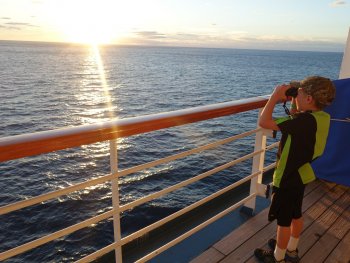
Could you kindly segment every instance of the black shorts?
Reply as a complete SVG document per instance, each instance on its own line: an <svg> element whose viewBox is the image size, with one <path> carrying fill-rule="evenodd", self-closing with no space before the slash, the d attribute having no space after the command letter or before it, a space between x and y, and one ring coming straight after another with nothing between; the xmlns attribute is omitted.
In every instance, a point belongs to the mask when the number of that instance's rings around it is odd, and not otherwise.
<svg viewBox="0 0 350 263"><path fill-rule="evenodd" d="M305 185L300 186L291 188L284 189L286 188L279 188L275 187L273 188L272 201L269 212L268 216L268 220L271 221L277 219L277 224L280 226L290 226L293 219L297 219L302 217L302 203L304 195Z"/></svg>

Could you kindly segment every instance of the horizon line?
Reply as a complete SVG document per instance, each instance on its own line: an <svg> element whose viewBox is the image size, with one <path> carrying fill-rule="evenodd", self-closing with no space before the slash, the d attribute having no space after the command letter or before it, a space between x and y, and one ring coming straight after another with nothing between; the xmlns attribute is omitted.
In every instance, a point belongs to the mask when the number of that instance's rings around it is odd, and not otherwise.
<svg viewBox="0 0 350 263"><path fill-rule="evenodd" d="M156 48L154 47L161 48L187 48L210 49L223 49L246 50L253 50L270 51L274 51L309 52L313 52L336 53L344 53L344 51L326 50L328 51L322 50L314 50L306 49L308 50L298 49L281 49L275 48L277 49L265 48L267 49L261 48L253 48L231 47L220 47L193 45L174 45L158 44L160 45L154 44L139 44L141 43L133 44L129 44L107 43L101 43L96 46L103 47L108 46L131 47L147 47ZM55 44L64 45L85 46L93 46L94 44L78 42L61 41L29 40L16 40L0 39L0 42L13 42L32 43ZM345 49L345 44L344 47Z"/></svg>

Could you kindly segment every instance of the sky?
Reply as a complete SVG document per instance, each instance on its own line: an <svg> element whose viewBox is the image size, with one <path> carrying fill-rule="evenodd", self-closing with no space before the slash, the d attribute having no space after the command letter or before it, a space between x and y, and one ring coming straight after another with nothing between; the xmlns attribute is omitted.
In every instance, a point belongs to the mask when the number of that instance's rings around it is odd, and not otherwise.
<svg viewBox="0 0 350 263"><path fill-rule="evenodd" d="M42 41L55 42L69 42L95 44L143 45L162 46L180 46L226 48L267 49L319 51L330 51L343 52L350 26L350 0L207 0L55 0L0 0L0 40Z"/></svg>

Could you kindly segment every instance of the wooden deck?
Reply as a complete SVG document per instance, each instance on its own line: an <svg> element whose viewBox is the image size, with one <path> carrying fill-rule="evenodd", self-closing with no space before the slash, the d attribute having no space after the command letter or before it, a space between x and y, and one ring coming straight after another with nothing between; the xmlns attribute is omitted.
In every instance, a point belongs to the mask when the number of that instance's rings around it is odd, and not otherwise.
<svg viewBox="0 0 350 263"><path fill-rule="evenodd" d="M322 262L331 263L350 263L350 188L332 183L321 181L315 181L307 186L303 205L304 219L304 229L299 244L299 255L303 263L318 263ZM270 238L275 237L276 229L276 221L269 223L267 220L268 209L265 209L215 244L190 262L195 263L209 263L220 262L222 263L259 262L253 255L254 249L258 247L267 247L266 243Z"/></svg>

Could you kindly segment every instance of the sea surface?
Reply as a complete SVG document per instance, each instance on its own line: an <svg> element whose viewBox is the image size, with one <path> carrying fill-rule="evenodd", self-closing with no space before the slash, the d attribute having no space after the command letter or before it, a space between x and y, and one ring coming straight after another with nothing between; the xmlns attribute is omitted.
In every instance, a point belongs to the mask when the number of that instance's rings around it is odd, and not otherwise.
<svg viewBox="0 0 350 263"><path fill-rule="evenodd" d="M310 75L321 75L337 80L343 53L196 48L123 46L105 46L98 49L89 46L64 44L0 41L0 138L9 136L106 121L115 118L119 119L170 111L270 94L276 85L303 78ZM0 163L0 206L5 205L108 174L110 170L108 141L66 150ZM28 208L0 216L0 252L12 248L110 210L112 206L110 183L92 187ZM255 128L257 116L257 110L235 115L125 138L118 139L118 168L124 169L190 149ZM187 179L253 151L254 137L249 137L222 147L120 178L120 202L124 204ZM124 236L150 224L250 174L251 162L247 161L182 189L123 213L121 218L122 232ZM106 220L11 259L7 262L72 262L113 242L112 220ZM274 152L267 156L267 163L274 161Z"/></svg>

